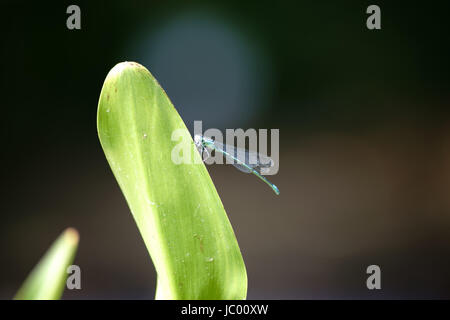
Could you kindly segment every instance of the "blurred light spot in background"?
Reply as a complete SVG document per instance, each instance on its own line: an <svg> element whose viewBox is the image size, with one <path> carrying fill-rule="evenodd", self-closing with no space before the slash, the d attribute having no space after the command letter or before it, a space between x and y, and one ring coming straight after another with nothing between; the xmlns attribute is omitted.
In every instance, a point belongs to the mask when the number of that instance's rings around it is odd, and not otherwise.
<svg viewBox="0 0 450 320"><path fill-rule="evenodd" d="M172 17L157 25L142 26L138 31L129 47L131 51L127 52L127 56L145 65L158 80L167 93L189 129L192 133L194 120L203 120L203 130L210 128L227 128L246 127L255 119L261 117L270 95L270 67L264 53L235 25L207 12L193 12L189 11Z"/></svg>

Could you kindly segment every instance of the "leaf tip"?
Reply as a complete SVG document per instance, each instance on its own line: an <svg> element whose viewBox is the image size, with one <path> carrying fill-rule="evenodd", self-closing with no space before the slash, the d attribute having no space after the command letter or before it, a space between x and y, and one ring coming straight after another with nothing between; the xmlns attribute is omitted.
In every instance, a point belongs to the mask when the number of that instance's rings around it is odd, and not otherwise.
<svg viewBox="0 0 450 320"><path fill-rule="evenodd" d="M78 243L79 241L79 233L75 228L69 227L64 232L64 237L68 243L70 243L74 245Z"/></svg>
<svg viewBox="0 0 450 320"><path fill-rule="evenodd" d="M130 61L125 61L117 64L111 69L108 75L109 76L119 75L121 73L126 70L134 69L138 69L148 71L144 66L136 62Z"/></svg>

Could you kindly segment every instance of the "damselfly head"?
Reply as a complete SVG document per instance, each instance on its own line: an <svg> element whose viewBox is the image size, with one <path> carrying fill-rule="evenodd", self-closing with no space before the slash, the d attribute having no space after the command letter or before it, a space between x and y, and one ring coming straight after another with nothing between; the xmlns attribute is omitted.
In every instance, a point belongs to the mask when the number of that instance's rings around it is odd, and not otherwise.
<svg viewBox="0 0 450 320"><path fill-rule="evenodd" d="M194 138L194 142L198 147L202 145L202 136L200 135L195 135Z"/></svg>

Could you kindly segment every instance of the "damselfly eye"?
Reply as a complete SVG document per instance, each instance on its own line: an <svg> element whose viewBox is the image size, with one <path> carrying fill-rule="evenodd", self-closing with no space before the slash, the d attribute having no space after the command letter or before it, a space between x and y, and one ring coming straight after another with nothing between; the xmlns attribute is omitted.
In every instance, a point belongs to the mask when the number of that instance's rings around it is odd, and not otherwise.
<svg viewBox="0 0 450 320"><path fill-rule="evenodd" d="M194 138L194 143L199 146L200 145L202 144L202 137L199 135L195 135Z"/></svg>

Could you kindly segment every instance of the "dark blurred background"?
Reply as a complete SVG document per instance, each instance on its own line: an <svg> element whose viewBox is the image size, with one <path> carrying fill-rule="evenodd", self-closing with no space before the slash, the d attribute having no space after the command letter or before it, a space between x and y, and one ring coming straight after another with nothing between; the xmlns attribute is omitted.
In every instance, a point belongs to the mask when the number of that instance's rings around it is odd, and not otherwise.
<svg viewBox="0 0 450 320"><path fill-rule="evenodd" d="M246 264L249 281L248 298L298 299L313 298L450 298L450 92L449 1L344 1L249 2L230 0L220 4L207 1L180 2L176 1L62 1L55 3L1 1L1 110L2 132L0 254L0 298L10 299L43 253L64 228L72 226L80 231L81 241L75 263L82 269L82 290L65 291L65 299L153 299L155 287L155 271L133 219L102 152L96 133L97 100L106 74L119 61L136 61L146 66L160 82L191 131L195 120L203 120L203 128L280 128L280 171L269 179L282 190L278 197L264 184L229 167L217 165L208 167L235 231ZM369 291L366 287L366 268L373 263L382 267L382 290ZM382 30L371 31L366 28L366 7L372 3L381 6ZM72 3L81 7L81 30L66 29L66 8Z"/></svg>

